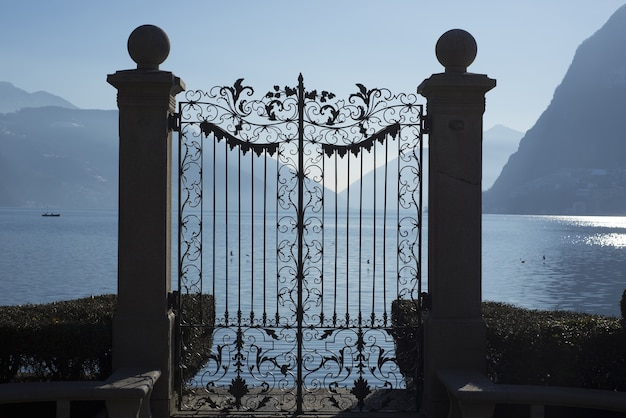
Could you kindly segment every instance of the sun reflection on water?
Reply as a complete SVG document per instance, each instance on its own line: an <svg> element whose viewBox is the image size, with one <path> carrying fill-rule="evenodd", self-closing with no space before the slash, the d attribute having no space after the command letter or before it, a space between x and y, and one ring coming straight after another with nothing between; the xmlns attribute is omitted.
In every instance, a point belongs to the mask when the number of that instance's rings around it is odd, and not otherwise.
<svg viewBox="0 0 626 418"><path fill-rule="evenodd" d="M576 226L593 227L620 228L626 230L626 217L622 216L550 216L550 218L557 220L561 222L568 223Z"/></svg>
<svg viewBox="0 0 626 418"><path fill-rule="evenodd" d="M554 217L558 222L578 227L593 228L593 231L598 231L587 235L578 235L571 237L572 242L579 242L587 245L605 247L622 248L626 248L626 217L610 216L590 216L586 217L576 216L563 216L561 217Z"/></svg>
<svg viewBox="0 0 626 418"><path fill-rule="evenodd" d="M483 255L482 259L483 299L499 301L534 309L561 309L616 316L620 315L619 304L621 295L626 287L626 258L623 253L626 246L626 217L595 216L503 215L483 215Z"/></svg>
<svg viewBox="0 0 626 418"><path fill-rule="evenodd" d="M590 245L594 245L604 247L609 247L622 248L626 247L626 233L608 233L604 234L598 234L588 237L584 240L585 244Z"/></svg>

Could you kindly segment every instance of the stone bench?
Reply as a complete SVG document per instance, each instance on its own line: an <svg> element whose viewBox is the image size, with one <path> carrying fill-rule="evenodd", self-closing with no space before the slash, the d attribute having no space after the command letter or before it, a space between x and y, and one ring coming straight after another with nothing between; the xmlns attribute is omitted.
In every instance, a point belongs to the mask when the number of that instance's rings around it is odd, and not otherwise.
<svg viewBox="0 0 626 418"><path fill-rule="evenodd" d="M70 401L99 400L104 400L110 418L150 418L150 397L153 387L161 372L156 370L120 369L103 381L64 381L46 382L8 383L0 384L0 403L22 403L56 401L56 418L70 418Z"/></svg>
<svg viewBox="0 0 626 418"><path fill-rule="evenodd" d="M449 418L491 418L496 404L521 404L530 405L530 418L543 418L545 405L561 406L626 412L626 392L565 387L529 385L497 384L477 371L467 370L445 370L437 372L437 377L447 389L450 401L450 407Z"/></svg>

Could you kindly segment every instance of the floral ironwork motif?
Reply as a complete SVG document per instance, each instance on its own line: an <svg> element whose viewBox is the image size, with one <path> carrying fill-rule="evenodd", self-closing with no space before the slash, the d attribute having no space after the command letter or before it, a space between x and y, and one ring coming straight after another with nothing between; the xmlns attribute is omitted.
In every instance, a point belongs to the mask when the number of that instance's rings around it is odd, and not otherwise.
<svg viewBox="0 0 626 418"><path fill-rule="evenodd" d="M389 315L392 300L418 300L421 293L422 161L423 108L415 94L393 94L387 90L356 85L358 91L341 100L330 91L306 90L301 75L297 87L275 86L259 99L241 78L231 86L218 86L207 91L187 91L179 107L178 290L184 295L215 295L215 324L200 319L197 306L193 311L178 305L178 328L210 330L213 347L192 379L180 379L181 408L276 414L415 410L420 370L413 367L411 377L399 369L394 339L420 335L419 324L394 326ZM179 370L187 370L199 355L183 338L178 348ZM418 352L402 354L416 359L422 354Z"/></svg>

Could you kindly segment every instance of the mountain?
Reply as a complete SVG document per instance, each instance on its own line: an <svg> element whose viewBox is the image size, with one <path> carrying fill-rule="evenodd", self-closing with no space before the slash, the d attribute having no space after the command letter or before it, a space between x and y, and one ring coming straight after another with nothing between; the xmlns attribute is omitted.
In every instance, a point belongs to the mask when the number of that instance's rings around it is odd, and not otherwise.
<svg viewBox="0 0 626 418"><path fill-rule="evenodd" d="M118 111L111 111L74 109L69 107L51 106L29 107L0 115L0 207L73 208L117 208L118 172ZM244 212L251 209L250 197L254 188L254 207L256 211L267 204L269 209L275 207L277 170L281 170L281 192L285 203L290 199L295 200L295 177L288 165L277 164L275 159L254 156L254 168L251 163L253 153L249 152L239 160L237 148L225 154L226 147L222 141L215 162L217 171L216 194L221 206L225 201L223 197L228 187L228 205L231 210L240 206ZM505 159L515 150L520 133L502 126L496 126L484 133L484 185L488 184L499 173ZM212 147L205 139L204 187L212 187ZM387 182L388 196L397 196L397 176L393 176L393 169L397 167L397 160L390 162ZM373 209L373 187L365 186L362 206L366 209ZM383 207L380 198L384 185L384 170L380 168L376 172L377 180L378 208ZM358 181L351 184L350 207L356 208L359 203ZM335 207L334 193L327 188L324 195L326 211ZM373 185L374 172L373 167L365 170L364 185ZM308 189L320 197L322 188L306 179ZM205 205L212 205L212 189L205 189ZM338 195L337 205L345 208L346 190ZM428 148L424 149L424 171L428 170ZM22 91L7 83L0 83L0 88L8 88L13 91ZM428 178L425 174L423 195L426 202ZM186 177L191 184L194 180L194 174L191 170ZM331 182L333 173L331 166L325 180ZM239 165L242 175L242 182L236 181ZM174 147L174 165L177 161L177 147ZM319 177L319 172L312 170L309 175ZM56 97L43 92L39 97ZM228 174L226 175L226 154L228 154ZM177 196L177 183L173 193ZM347 179L346 173L339 173Z"/></svg>
<svg viewBox="0 0 626 418"><path fill-rule="evenodd" d="M0 207L69 208L116 208L118 203L118 111L85 110L48 106L21 109L15 112L0 114ZM275 207L277 169L281 174L281 192L284 197L284 206L290 198L295 199L292 189L295 176L288 166L277 164L275 159L254 156L254 166L252 166L252 151L239 157L238 147L228 152L226 157L224 141L219 146L220 151L213 160L211 140L204 140L205 148L204 186L205 208L212 207L213 161L217 172L216 191L218 208L223 210L224 198L227 187L229 211L241 207L242 211L250 210L252 199L256 210L260 210L266 203L269 211ZM190 184L196 180L194 172L190 169L185 177ZM177 147L174 147L173 164L178 164ZM173 194L177 196L177 184L173 183ZM241 171L241 183L236 177ZM254 199L250 198L254 189ZM327 196L333 192L326 190ZM321 193L320 187L315 193Z"/></svg>
<svg viewBox="0 0 626 418"><path fill-rule="evenodd" d="M287 150L278 162L276 153L273 157L258 155L251 151L242 153L236 145L232 149L223 139L217 143L214 151L213 147L214 135L203 139L203 164L202 177L204 210L211 210L215 201L217 211L241 210L241 212L262 211L264 207L271 213L277 209L283 213L294 212L294 206L297 201L297 176L294 169L297 159ZM321 208L319 203L323 195L325 200L325 208L330 210L335 208L334 192L320 183L312 181L310 177L305 177L305 204L311 212ZM199 181L198 165L184 163L186 169L183 186L187 186L193 194ZM310 168L308 175L312 177L316 169ZM177 150L175 149L174 157L177 162ZM280 195L280 202L276 203L277 195ZM193 205L193 196L189 195L190 201ZM193 160L195 156L190 156L189 161ZM179 185L173 184L176 190ZM338 204L344 203L339 199Z"/></svg>
<svg viewBox="0 0 626 418"><path fill-rule="evenodd" d="M524 135L523 133L501 125L496 125L483 133L483 162L482 167L483 171L482 184L482 190L488 190L494 183L500 174L504 166L511 155L517 151L521 139Z"/></svg>
<svg viewBox="0 0 626 418"><path fill-rule="evenodd" d="M510 155L516 151L523 133L501 125L496 125L483 133L483 170L482 189L487 190L497 178ZM374 185L376 183L378 199L376 203L380 209L384 201L381 192L385 184L384 180L385 175L383 166L363 174L363 208L368 209L373 209L374 195ZM428 148L423 149L423 189L422 193L423 207L427 208L428 188L428 165L429 159ZM391 170L397 166L397 159L393 159L388 165L387 186L388 193L397 194L397 176L392 175ZM356 180L350 184L350 207L358 207L360 198L359 193L361 180ZM347 199L347 190L342 190L339 195L342 199ZM374 175L376 175L376 180L374 183Z"/></svg>
<svg viewBox="0 0 626 418"><path fill-rule="evenodd" d="M615 12L603 27L580 45L562 82L555 90L551 103L521 141L518 151L511 156L494 184L483 196L483 210L487 213L558 214L603 214L626 215L626 131L623 126L626 115L626 54L619 52L626 49L626 5Z"/></svg>
<svg viewBox="0 0 626 418"><path fill-rule="evenodd" d="M0 114L0 207L40 207L109 208L117 207L118 169L118 111L84 110L57 107L23 108L14 113Z"/></svg>
<svg viewBox="0 0 626 418"><path fill-rule="evenodd" d="M54 95L47 92L41 91L33 93L29 93L16 87L12 84L4 81L0 81L0 113L5 113L14 112L20 109L30 107L40 107L55 106L72 109L78 109L74 105L62 98Z"/></svg>

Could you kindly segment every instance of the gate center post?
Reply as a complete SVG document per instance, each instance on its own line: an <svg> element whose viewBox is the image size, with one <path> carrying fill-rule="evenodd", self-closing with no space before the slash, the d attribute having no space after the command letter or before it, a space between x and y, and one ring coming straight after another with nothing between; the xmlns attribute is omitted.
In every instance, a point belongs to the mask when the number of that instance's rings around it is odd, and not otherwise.
<svg viewBox="0 0 626 418"><path fill-rule="evenodd" d="M297 298L296 316L297 324L297 390L297 398L296 415L303 415L303 358L303 324L304 318L303 295L304 265L303 247L304 243L303 235L304 233L304 180L305 176L304 161L304 105L305 93L302 74L300 74L298 80L298 168L297 172L298 178L298 197L297 220L297 239L298 243L297 258L297 289L298 293Z"/></svg>
<svg viewBox="0 0 626 418"><path fill-rule="evenodd" d="M431 298L431 308L425 320L423 413L430 418L446 417L448 410L447 393L436 377L437 371L444 369L470 369L484 373L486 365L486 330L482 315L481 272L481 242L482 198L481 194L483 114L485 110L485 93L495 87L496 81L484 75L468 73L467 68L474 60L477 50L476 42L470 34L458 28L442 34L436 45L436 56L445 69L444 73L434 74L418 87L418 93L427 98L427 113L431 120L429 139L428 256L428 287Z"/></svg>

